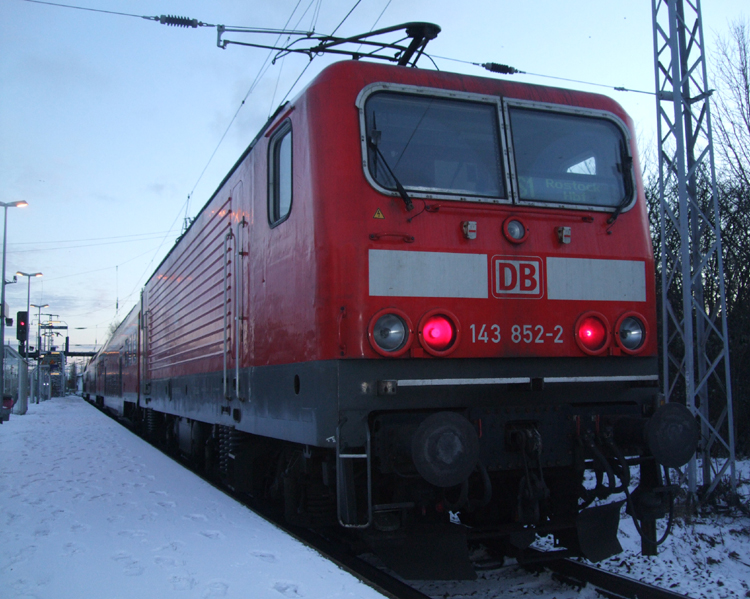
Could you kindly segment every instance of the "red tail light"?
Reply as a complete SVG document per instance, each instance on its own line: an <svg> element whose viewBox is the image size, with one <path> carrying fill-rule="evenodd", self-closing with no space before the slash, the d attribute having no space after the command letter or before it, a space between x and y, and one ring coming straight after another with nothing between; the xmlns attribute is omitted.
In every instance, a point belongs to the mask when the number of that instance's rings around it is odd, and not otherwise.
<svg viewBox="0 0 750 599"><path fill-rule="evenodd" d="M435 350L442 351L450 347L453 341L455 333L451 322L445 317L441 315L437 315L429 318L425 323L423 330L423 338L428 345Z"/></svg>
<svg viewBox="0 0 750 599"><path fill-rule="evenodd" d="M609 326L605 317L600 314L591 312L581 316L576 324L576 340L580 348L585 352L594 355L601 353L606 349L609 344Z"/></svg>
<svg viewBox="0 0 750 599"><path fill-rule="evenodd" d="M424 349L433 355L440 356L446 355L454 350L458 343L459 337L459 332L457 321L454 316L443 311L435 311L430 312L423 317L420 323L419 330L419 335Z"/></svg>

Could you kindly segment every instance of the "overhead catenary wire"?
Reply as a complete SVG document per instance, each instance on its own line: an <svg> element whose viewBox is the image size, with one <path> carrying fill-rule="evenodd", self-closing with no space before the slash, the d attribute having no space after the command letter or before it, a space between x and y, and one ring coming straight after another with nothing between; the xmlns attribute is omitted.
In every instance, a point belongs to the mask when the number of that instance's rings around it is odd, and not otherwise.
<svg viewBox="0 0 750 599"><path fill-rule="evenodd" d="M281 64L278 70L276 81L273 92L270 104L267 118L270 118L273 112L273 108L280 80L282 75L286 57L284 56L281 61ZM307 7L295 25L295 29L307 13L315 0L311 0ZM290 20L299 5L301 0L299 0L290 18ZM286 39L287 45L291 41L291 37L289 34ZM276 64L276 57L272 60L271 64ZM274 44L275 45L277 44L281 36L279 36Z"/></svg>
<svg viewBox="0 0 750 599"><path fill-rule="evenodd" d="M318 20L320 14L320 10L322 5L322 0L317 0L317 4L315 10L314 10L310 28L312 30L314 30Z"/></svg>
<svg viewBox="0 0 750 599"><path fill-rule="evenodd" d="M270 59L274 51L270 50L244 97L226 128L224 132L186 199L186 215L187 215L189 204L193 194L223 142L245 103L265 73L271 65ZM288 18L283 28L279 32L274 45L280 40L302 0L298 1Z"/></svg>
<svg viewBox="0 0 750 599"><path fill-rule="evenodd" d="M31 3L84 11L136 18L158 22L169 25L183 27L215 27L215 25L201 22L196 19L166 15L153 16L147 15L141 15L101 9L51 2L43 0L23 0Z"/></svg>
<svg viewBox="0 0 750 599"><path fill-rule="evenodd" d="M41 0L25 0L31 3L68 9L92 12L96 13L157 21L162 24L181 27L216 27L214 25L201 22L196 19L167 15L155 16L143 15L58 3ZM40 242L45 244L45 250L63 250L131 242L136 241L143 241L154 238L152 234L145 235L141 234L135 239L130 236L124 236L120 239L116 238L110 238L100 243L84 243L77 245L69 245L81 241L90 241L88 240L73 240L49 242ZM159 251L172 231L173 223L169 230L164 235L151 260L144 271L134 289L125 299L130 298L140 286L141 281L153 263ZM296 11L296 6L282 30L269 30L255 27L255 31L266 33L272 32L278 34L277 43L283 34L293 33L306 35L310 32L290 32L285 29ZM272 53L270 52L251 87L243 100L243 104L269 66L268 62ZM317 4L313 13L313 27L320 13L321 0L317 0ZM119 291L115 304L115 311L119 310ZM117 280L119 286L119 265L115 266ZM191 196L205 171L205 167L192 191ZM144 253L123 262L125 264L145 254ZM36 251L34 249L14 250L20 252ZM103 270L108 270L112 267L103 268L88 272L95 272ZM235 115L226 130L229 130L237 115ZM226 135L226 131L217 147L217 150ZM312 0L306 11L312 6L316 0ZM50 243L56 243L57 247L50 247ZM185 207L189 206L189 195ZM53 279L67 278L63 277L53 277ZM79 276L83 273L77 274L68 276ZM215 150L211 158L216 154Z"/></svg>
<svg viewBox="0 0 750 599"><path fill-rule="evenodd" d="M163 24L182 27L216 27L216 25L206 23L193 19L168 15L154 16L134 14L45 1L46 0L23 0L32 3L69 9L86 11L155 21ZM236 111L214 150L180 209L177 216L170 227L170 233L184 208L185 211L185 222L188 223L189 206L191 198L211 163L248 98L272 63L271 57L275 51L271 50L261 66L249 89ZM235 28L251 33L277 33L276 45L283 35L310 35L310 32L291 30L286 30L302 0L298 1L282 29L256 28ZM162 239L154 254L138 280L133 291L127 295L126 299L132 296L139 287L169 235L168 231ZM321 0L317 0L318 4L313 15L313 24L317 21L320 11ZM361 1L359 0L336 29L341 25ZM73 249L73 245L60 249ZM313 5L313 0L306 11Z"/></svg>
<svg viewBox="0 0 750 599"><path fill-rule="evenodd" d="M48 244L56 244L79 243L95 241L109 241L117 239L121 239L137 241L136 237L150 238L153 236L159 237L172 231L154 231L156 232L141 233L126 235L88 238L60 240L43 240L31 241L9 242L9 246L35 245Z"/></svg>
<svg viewBox="0 0 750 599"><path fill-rule="evenodd" d="M388 0L388 1L383 9L373 24L370 29L370 31L373 31L378 23L381 19L386 11L389 7L392 1L393 0Z"/></svg>
<svg viewBox="0 0 750 599"><path fill-rule="evenodd" d="M312 63L315 56L311 56L309 61L300 74L291 86L281 101L279 105L283 105L286 100L292 92L295 87ZM330 35L333 36L349 17L361 2L361 0L357 0L350 10L348 12Z"/></svg>
<svg viewBox="0 0 750 599"><path fill-rule="evenodd" d="M317 2L317 6L313 11L313 18L311 23L310 30L314 33L322 0L311 0L307 7L294 25L294 30L298 27L312 6ZM273 112L275 103L276 95L281 77L286 56L285 55L282 59L273 93L272 99L269 106L268 118L270 118ZM287 45L291 40L291 36L287 36ZM272 64L275 64L277 58L273 58ZM277 38L277 44L279 38Z"/></svg>
<svg viewBox="0 0 750 599"><path fill-rule="evenodd" d="M99 272L110 271L113 267L112 265L100 268L59 276L45 277L47 281L54 281L69 278L78 277ZM150 249L134 256L116 265L115 266L116 267L122 266L131 262L143 256L153 252L155 248L150 248Z"/></svg>
<svg viewBox="0 0 750 599"><path fill-rule="evenodd" d="M78 10L94 12L122 16L132 17L151 20L151 18L143 15L139 15L114 11L77 6L38 0L22 0L31 3L45 5Z"/></svg>
<svg viewBox="0 0 750 599"><path fill-rule="evenodd" d="M355 3L339 24L337 26L330 35L333 36L349 17L358 6L361 2L361 0L357 0Z"/></svg>
<svg viewBox="0 0 750 599"><path fill-rule="evenodd" d="M275 60L269 60L276 50L270 50L259 70L248 91L235 112L227 127L188 196L186 201L188 205L198 185L219 149L245 103L265 73L273 64ZM276 46L281 38L284 34L303 34L308 35L312 32L299 32L295 30L287 30L288 26L302 1L298 0L287 21L282 29L278 30L266 30L262 32L278 31L278 36L273 45ZM311 57L310 61L305 67L289 89L279 104L283 104L306 71L309 67L314 57ZM353 6L339 23L330 35L333 36L349 17L361 2L361 0L357 0ZM304 16L312 3L312 1L296 25L298 26ZM256 28L252 29L247 28L248 32L261 31ZM317 23L317 15L313 24Z"/></svg>
<svg viewBox="0 0 750 599"><path fill-rule="evenodd" d="M575 79L529 72L518 69L508 65L492 62L480 63L432 54L425 53L429 58L443 60L476 66L483 68L488 71L506 75L521 74L529 76L544 78L569 82L616 90L617 91L639 93L653 96L655 93L642 90L630 89L623 86L616 86Z"/></svg>
<svg viewBox="0 0 750 599"><path fill-rule="evenodd" d="M16 249L10 246L7 250L9 254L31 253L41 251L62 251L67 250L129 243L135 243L157 239L161 238L161 234L152 234L148 236L142 236L136 239L123 239L111 241L103 241L100 243L81 243L78 245L59 245L51 247L34 247L26 249ZM8 245L12 246L19 245L37 245L48 244L52 242L39 242L36 244L32 242L19 242ZM62 244L69 243L77 243L74 241L69 242L53 242ZM88 240L80 240L84 242Z"/></svg>

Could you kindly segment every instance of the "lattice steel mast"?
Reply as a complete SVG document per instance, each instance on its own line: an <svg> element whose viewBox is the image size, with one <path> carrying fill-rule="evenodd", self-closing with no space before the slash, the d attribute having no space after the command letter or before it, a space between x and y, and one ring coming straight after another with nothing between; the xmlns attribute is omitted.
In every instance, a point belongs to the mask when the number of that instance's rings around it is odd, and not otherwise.
<svg viewBox="0 0 750 599"><path fill-rule="evenodd" d="M687 476L691 497L701 502L707 500L728 470L732 493L736 492L735 449L720 217L717 193L709 98L713 90L708 89L700 0L652 0L652 7L659 148L659 186L660 204L663 366L664 393L667 401L683 401L698 418L701 429L701 440L697 453L688 465ZM699 485L697 455L701 457L701 481Z"/></svg>

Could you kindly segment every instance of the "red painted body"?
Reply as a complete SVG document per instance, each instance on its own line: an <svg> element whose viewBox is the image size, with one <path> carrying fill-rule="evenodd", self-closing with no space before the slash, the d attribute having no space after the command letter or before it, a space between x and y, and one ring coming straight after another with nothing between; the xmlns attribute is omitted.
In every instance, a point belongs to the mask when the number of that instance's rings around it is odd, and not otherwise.
<svg viewBox="0 0 750 599"><path fill-rule="evenodd" d="M658 470L641 433L658 402L654 260L632 121L615 101L600 95L445 73L351 61L330 65L293 101L270 120L147 283L141 300L86 372L86 395L144 425L147 435L178 446L181 453L220 471L233 486L251 484L225 467L237 455L233 441L244 443L248 458L280 466L260 475L261 482L308 463L321 479L302 495L331 502L342 526L392 526L391 514L401 509L400 521L446 521L444 489L462 485L464 500L482 486L483 508L471 515L470 526L510 534L523 523L549 530L575 530L580 498L592 503L582 485L584 469L621 468L620 453L649 459L650 487L659 487ZM513 194L434 193L407 182L408 197L381 187L370 166L379 130L364 113L370 98L384 90L437 103L446 98L480 112L496 106L503 177ZM553 178L519 175L514 156L523 145L513 111L602 121L622 139L607 165L625 189L626 207L519 200L524 185L565 185ZM644 336L636 348L627 349L619 325L630 318L641 321ZM406 323L405 341L389 352L375 342L393 333L384 322ZM124 362L119 387L109 380L134 334L140 355ZM441 472L442 455L433 442L443 430L449 447L463 448ZM284 161L291 130L291 207L289 213ZM295 511L297 490L284 488Z"/></svg>
<svg viewBox="0 0 750 599"><path fill-rule="evenodd" d="M415 328L425 313L437 309L456 315L461 339L450 358L541 356L586 356L575 340L573 327L581 314L591 309L602 313L612 328L623 313L634 310L644 317L650 333L639 355L656 355L654 275L653 258L636 147L632 148L638 202L610 227L607 221L611 213L524 206L482 204L444 200L427 200L432 209L409 221L424 205L415 199L416 210L408 214L400 198L381 194L368 183L363 172L359 115L354 101L363 87L372 82L389 82L554 103L609 111L627 124L633 139L632 122L617 103L603 96L452 74L344 61L326 69L270 127L288 118L294 134L294 200L289 219L271 230L266 217L266 171L268 132L241 162L145 287L148 308L154 315L149 326L147 379L159 379L191 373L216 371L222 367L223 293L221 271L224 237L229 227L245 219L248 223L241 256L242 290L241 367L336 359L381 358L368 341L367 327L374 313L389 306L404 311ZM547 257L588 258L641 261L645 264L646 302L549 300L543 292L535 298L492 297L486 299L369 297L368 288L368 253L369 249L482 254L492 257L530 259L543 267ZM508 242L501 229L508 216L521 217L529 233L522 245ZM400 359L436 359L415 343ZM467 240L462 233L462 221L476 221L477 239ZM571 244L561 244L556 231L562 226L571 228ZM613 340L605 354L624 355ZM590 283L581 279L574 284L584 286ZM512 326L520 327L514 338Z"/></svg>

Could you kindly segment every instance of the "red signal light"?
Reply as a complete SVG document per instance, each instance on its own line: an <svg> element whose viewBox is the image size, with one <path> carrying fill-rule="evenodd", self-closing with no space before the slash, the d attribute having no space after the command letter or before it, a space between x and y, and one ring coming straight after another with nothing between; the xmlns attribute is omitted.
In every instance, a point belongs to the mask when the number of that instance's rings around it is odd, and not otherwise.
<svg viewBox="0 0 750 599"><path fill-rule="evenodd" d="M423 316L419 325L419 336L422 347L429 353L435 356L444 356L453 352L459 344L460 338L460 328L457 320L454 315L449 312L442 310L432 310Z"/></svg>
<svg viewBox="0 0 750 599"><path fill-rule="evenodd" d="M426 343L432 348L439 351L443 351L449 347L453 341L454 333L452 323L445 317L441 315L436 315L427 319L423 327L423 337Z"/></svg>
<svg viewBox="0 0 750 599"><path fill-rule="evenodd" d="M609 344L609 327L607 322L603 315L596 313L588 313L580 317L576 325L576 340L580 348L585 352L594 355L603 352Z"/></svg>
<svg viewBox="0 0 750 599"><path fill-rule="evenodd" d="M28 313L25 311L20 311L16 313L17 336L17 340L23 343L27 342L28 336Z"/></svg>

